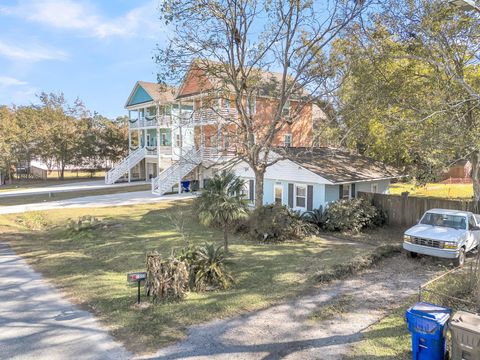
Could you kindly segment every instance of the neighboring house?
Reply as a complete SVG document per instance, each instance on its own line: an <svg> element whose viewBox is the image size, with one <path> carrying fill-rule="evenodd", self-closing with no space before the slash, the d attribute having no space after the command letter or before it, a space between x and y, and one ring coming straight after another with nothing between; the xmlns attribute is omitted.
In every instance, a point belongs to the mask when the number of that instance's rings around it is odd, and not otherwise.
<svg viewBox="0 0 480 360"><path fill-rule="evenodd" d="M181 191L180 181L189 181L195 189L203 187L206 181L217 171L236 162L234 169L237 174L246 180L246 195L253 201L253 172L244 164L238 164L238 154L244 140L233 121L238 115L229 88L221 85L218 79L210 77L193 62L178 89L160 86L159 84L140 81L136 83L125 105L129 115L129 155L106 174L106 183L151 179L153 193L159 195L174 191ZM357 191L386 192L391 178L396 176L392 170L365 158L326 148L317 148L312 151L315 123L324 119L324 114L316 105L309 105L301 108L294 121L288 122L276 135L273 144L284 152L286 157L267 169L264 194L265 203L279 202L300 209L317 208L340 198L355 196ZM269 91L278 80L279 74L265 72L260 74L268 86L262 87L252 99L242 99L254 120L255 134L262 134L271 119L277 103ZM292 109L298 104L293 99L283 108L282 115L289 121Z"/></svg>
<svg viewBox="0 0 480 360"><path fill-rule="evenodd" d="M324 207L335 200L355 198L359 192L387 193L391 179L398 177L398 173L393 169L383 164L363 156L355 155L343 150L328 148L290 148L279 151L280 160L267 168L264 183L264 204L274 204L286 205L296 210L305 211ZM245 192L253 205L254 202L254 190L255 182L253 172L245 162L241 162L233 167L233 171L240 177L245 180Z"/></svg>
<svg viewBox="0 0 480 360"><path fill-rule="evenodd" d="M442 175L443 181L450 182L458 182L461 180L465 182L471 182L472 165L471 165L470 161L464 159L460 159L450 166Z"/></svg>

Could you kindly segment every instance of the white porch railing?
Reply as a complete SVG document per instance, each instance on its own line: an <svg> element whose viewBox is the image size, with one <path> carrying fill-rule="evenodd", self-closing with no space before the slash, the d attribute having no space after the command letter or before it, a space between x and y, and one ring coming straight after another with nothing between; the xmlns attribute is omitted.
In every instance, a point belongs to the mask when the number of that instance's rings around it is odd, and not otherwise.
<svg viewBox="0 0 480 360"><path fill-rule="evenodd" d="M234 119L238 117L238 113L236 109L230 108L221 108L217 109L202 109L196 110L191 113L182 114L181 119L182 125L203 125L221 123L227 122L230 119Z"/></svg>
<svg viewBox="0 0 480 360"><path fill-rule="evenodd" d="M236 154L235 149L231 148L223 149L225 148L210 147L206 147L202 149L201 150L201 157L203 161L218 162L223 162L228 161L234 158Z"/></svg>
<svg viewBox="0 0 480 360"><path fill-rule="evenodd" d="M169 156L172 155L172 147L170 146L159 146L161 147L153 146L147 146L145 147L147 152L146 155L150 156L154 155L154 156L158 155L158 152L156 151L160 150L160 155L165 155Z"/></svg>
<svg viewBox="0 0 480 360"><path fill-rule="evenodd" d="M201 154L200 150L192 150L181 156L183 157L159 174L156 178L152 179L152 194L162 195L169 191L179 180L185 176L193 170L197 166L201 163Z"/></svg>
<svg viewBox="0 0 480 360"><path fill-rule="evenodd" d="M106 173L105 178L105 184L113 184L119 179L134 166L140 162L140 161L146 157L147 151L144 147L137 149L128 155L128 156L118 163L110 170Z"/></svg>
<svg viewBox="0 0 480 360"><path fill-rule="evenodd" d="M135 120L134 119L130 120L130 128L133 129L148 127L154 127L169 128L172 126L172 122L173 120L171 115L158 115L151 118L149 117L145 117Z"/></svg>

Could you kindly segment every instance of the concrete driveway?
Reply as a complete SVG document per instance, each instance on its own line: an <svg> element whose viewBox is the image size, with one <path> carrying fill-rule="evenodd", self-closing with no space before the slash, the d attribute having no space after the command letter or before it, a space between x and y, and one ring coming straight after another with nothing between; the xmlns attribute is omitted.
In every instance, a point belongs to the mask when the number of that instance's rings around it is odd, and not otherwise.
<svg viewBox="0 0 480 360"><path fill-rule="evenodd" d="M72 208L106 207L153 203L164 201L179 200L191 198L195 196L189 193L176 194L160 196L153 195L150 191L138 191L136 192L129 192L114 194L90 196L76 198L49 202L28 204L9 206L0 207L0 215L5 214L20 213L30 211L38 211L55 209Z"/></svg>
<svg viewBox="0 0 480 360"><path fill-rule="evenodd" d="M152 184L148 181L140 181L128 183L117 183L108 185L102 180L90 180L92 181L71 182L43 187L35 187L23 189L15 189L7 191L0 191L0 198L5 197L33 195L37 195L53 193L84 191L102 189L120 188L134 186Z"/></svg>
<svg viewBox="0 0 480 360"><path fill-rule="evenodd" d="M121 345L113 340L106 330L102 328L89 312L80 310L64 299L56 289L43 280L41 276L10 250L8 246L0 243L0 359L46 359L50 360L63 359L112 359L118 360L131 358L132 354L128 353Z"/></svg>

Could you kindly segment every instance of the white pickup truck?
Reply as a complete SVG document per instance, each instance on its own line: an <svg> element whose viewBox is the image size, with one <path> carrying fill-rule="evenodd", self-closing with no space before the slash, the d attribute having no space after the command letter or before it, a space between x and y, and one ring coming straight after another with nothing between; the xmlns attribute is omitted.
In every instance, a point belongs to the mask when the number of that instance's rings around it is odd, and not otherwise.
<svg viewBox="0 0 480 360"><path fill-rule="evenodd" d="M418 224L407 230L404 234L403 248L409 253L411 257L416 257L418 253L442 258L454 259L456 266L463 266L465 259L465 254L478 247L480 240L480 216L467 211L463 211L440 209L431 209L425 213Z"/></svg>

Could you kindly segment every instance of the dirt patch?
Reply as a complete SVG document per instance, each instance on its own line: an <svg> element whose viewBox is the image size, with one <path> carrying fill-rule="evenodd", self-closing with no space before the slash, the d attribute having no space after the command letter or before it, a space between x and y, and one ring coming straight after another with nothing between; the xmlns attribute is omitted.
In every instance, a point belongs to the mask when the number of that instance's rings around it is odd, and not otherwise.
<svg viewBox="0 0 480 360"><path fill-rule="evenodd" d="M361 339L361 331L380 319L387 313L400 305L418 291L418 286L439 272L442 268L432 262L426 264L407 258L403 254L381 261L377 266L351 278L316 287L312 294L281 305L274 306L268 309L225 320L219 320L198 326L190 327L188 339L173 346L160 350L154 357L161 359L193 358L203 359L340 359L349 352L351 346ZM343 314L333 319L323 319L315 322L311 321L312 316L323 307L327 307L340 298L352 299Z"/></svg>

